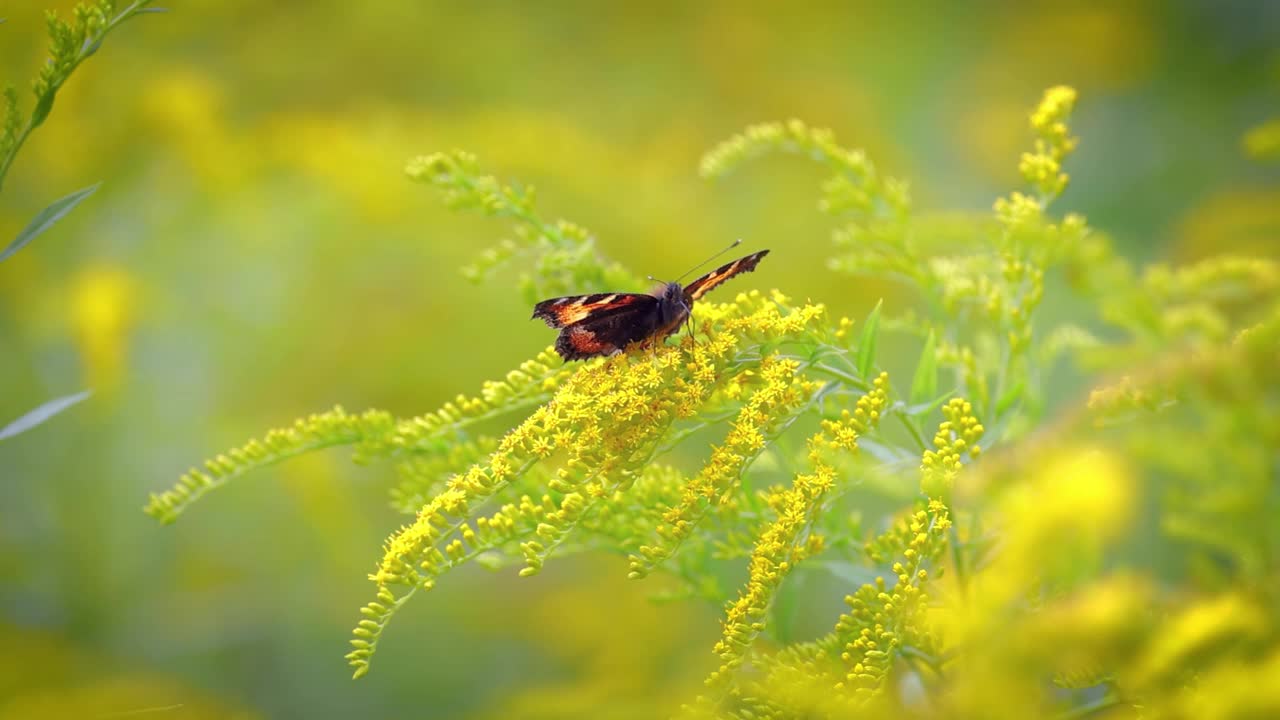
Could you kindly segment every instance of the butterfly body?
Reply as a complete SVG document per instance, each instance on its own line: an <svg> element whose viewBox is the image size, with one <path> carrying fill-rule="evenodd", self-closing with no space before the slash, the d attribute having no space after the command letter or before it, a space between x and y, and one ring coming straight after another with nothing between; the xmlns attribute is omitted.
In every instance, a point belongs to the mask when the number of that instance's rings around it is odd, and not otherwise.
<svg viewBox="0 0 1280 720"><path fill-rule="evenodd" d="M688 321L694 302L707 292L737 274L751 271L768 250L764 250L728 263L684 286L677 282L665 283L650 293L603 293L555 298L540 302L535 306L533 317L543 319L549 326L561 330L554 348L567 361L617 353L629 345L640 342L660 342Z"/></svg>

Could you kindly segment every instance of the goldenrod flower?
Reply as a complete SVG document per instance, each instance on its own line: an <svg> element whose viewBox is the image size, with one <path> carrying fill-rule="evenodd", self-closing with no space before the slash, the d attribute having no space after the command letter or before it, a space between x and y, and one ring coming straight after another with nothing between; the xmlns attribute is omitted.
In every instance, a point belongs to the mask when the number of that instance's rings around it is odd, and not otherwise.
<svg viewBox="0 0 1280 720"><path fill-rule="evenodd" d="M808 440L809 459L813 466L813 473L796 475L791 488L777 488L768 497L768 504L776 514L776 520L766 525L759 534L748 564L748 581L738 598L727 606L722 639L714 646L722 664L707 680L708 685L719 690L731 683L733 673L742 663L755 638L763 628L766 614L778 587L786 576L813 551L820 549L822 544L809 542L812 521L836 483L836 469L825 460L827 452L837 449L857 453L857 439L877 424L887 403L888 375L882 373L874 382L873 390L859 399L853 413L845 412L839 421L824 421L822 430Z"/></svg>

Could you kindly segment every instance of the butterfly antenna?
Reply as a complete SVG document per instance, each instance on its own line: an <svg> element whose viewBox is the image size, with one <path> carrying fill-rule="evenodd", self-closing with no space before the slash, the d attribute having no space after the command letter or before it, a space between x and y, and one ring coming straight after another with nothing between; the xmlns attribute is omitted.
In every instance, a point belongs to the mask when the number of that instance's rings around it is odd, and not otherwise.
<svg viewBox="0 0 1280 720"><path fill-rule="evenodd" d="M677 278L676 282L678 282L693 272L719 257L735 247L741 244L742 240L739 238L725 248L703 261L696 265L678 278Z"/></svg>

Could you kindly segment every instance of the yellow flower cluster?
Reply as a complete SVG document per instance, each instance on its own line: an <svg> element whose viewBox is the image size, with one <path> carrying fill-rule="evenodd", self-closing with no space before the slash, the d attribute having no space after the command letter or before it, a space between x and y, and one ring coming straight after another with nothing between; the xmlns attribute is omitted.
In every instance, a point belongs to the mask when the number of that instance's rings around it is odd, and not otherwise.
<svg viewBox="0 0 1280 720"><path fill-rule="evenodd" d="M674 348L666 348L633 364L627 356L617 356L578 371L559 391L550 403L542 406L504 437L486 462L477 463L448 481L444 489L420 509L415 520L388 539L381 563L372 578L379 587L378 598L391 597L395 603L379 602L389 613L366 619L368 635L357 634L353 642L362 642L347 656L357 676L367 673L369 658L390 613L415 590L433 588L437 577L485 546L479 543L482 534L494 533L515 538L517 517L539 519L522 548L529 571L536 572L544 558L586 509L586 497L602 498L623 480L626 471L642 463L672 419L675 406L690 401L680 393L658 398L653 391L664 386L663 375L678 363L682 353ZM468 524L478 506L519 478L535 463L559 453L564 457L558 472L558 489L581 488L582 492L566 492L558 504L547 495L542 513L533 513L531 501L521 512L502 511L472 529ZM394 586L406 586L410 589L396 596Z"/></svg>
<svg viewBox="0 0 1280 720"><path fill-rule="evenodd" d="M836 143L830 129L810 127L798 119L792 119L785 122L774 122L751 125L742 132L719 144L704 155L700 164L700 172L705 177L714 177L728 173L745 161L766 152L781 149L815 155L858 177L870 178L875 176L875 169L863 152L847 150Z"/></svg>
<svg viewBox="0 0 1280 720"><path fill-rule="evenodd" d="M1083 217L1069 213L1060 224L1045 222L1045 212L1048 206L1066 187L1070 178L1062 169L1063 160L1074 150L1077 140L1071 136L1067 123L1076 97L1075 90L1060 86L1047 90L1037 109L1031 114L1031 126L1037 134L1033 152L1023 153L1019 165L1022 176L1036 192L1032 195L1016 191L994 202L995 217L1007 231L1000 244L1006 253L1014 252L1020 256L1033 248L1036 253L1028 257L1039 263L1078 253L1078 246L1085 233ZM1008 283L1016 287L1015 278L1007 278ZM1021 299L1015 296L1012 300L1017 304ZM1006 261L1005 275L1010 263ZM1026 260L1018 256L1017 261Z"/></svg>
<svg viewBox="0 0 1280 720"><path fill-rule="evenodd" d="M1226 400L1244 401L1256 399L1253 387L1259 383L1268 383L1280 375L1280 353L1275 349L1280 340L1280 302L1270 307L1270 314L1261 321L1238 331L1230 342L1217 342L1194 353L1185 353L1174 360L1167 359L1158 370L1140 378L1124 375L1116 381L1092 390L1087 404L1097 425L1123 419L1134 410L1153 411L1173 408L1189 387L1197 387L1212 378L1212 388ZM1176 274L1165 281L1177 285ZM1261 262L1257 267L1266 268L1270 263ZM1206 277L1197 271L1195 277Z"/></svg>
<svg viewBox="0 0 1280 720"><path fill-rule="evenodd" d="M465 439L461 437L440 438L438 443L420 451L416 451L398 462L395 469L400 481L391 489L391 505L399 511L411 515L424 505L429 498L441 490L445 481L460 467L467 467L479 461L494 451L497 445L496 439L486 436L479 436L474 439Z"/></svg>
<svg viewBox="0 0 1280 720"><path fill-rule="evenodd" d="M376 443L389 434L396 423L388 412L370 411L360 415L349 414L340 406L328 412L316 414L297 420L292 427L272 430L260 440L252 440L239 448L235 448L206 461L203 469L190 469L170 490L152 494L144 512L163 523L170 523L192 503L208 492L252 470L273 464L301 454L332 446L355 444L368 441Z"/></svg>
<svg viewBox="0 0 1280 720"><path fill-rule="evenodd" d="M1148 269L1143 279L1144 286L1159 303L1184 302L1199 296L1267 296L1280 289L1280 263L1270 259L1225 255L1210 258L1182 267L1172 268L1166 265L1155 265Z"/></svg>
<svg viewBox="0 0 1280 720"><path fill-rule="evenodd" d="M700 164L700 172L705 177L717 177L727 174L746 161L770 152L793 152L808 156L830 167L836 173L823 185L820 209L828 214L837 215L852 212L868 219L888 214L889 219L901 220L909 213L911 203L908 185L889 177L882 177L863 151L846 149L836 142L831 130L811 127L797 119L787 121L756 124L723 142L704 155Z"/></svg>
<svg viewBox="0 0 1280 720"><path fill-rule="evenodd" d="M1071 137L1066 122L1072 112L1077 96L1075 89L1065 86L1056 86L1046 91L1037 109L1031 114L1031 125L1038 135L1033 153L1024 153L1021 158L1019 169L1026 181L1036 188L1043 198L1052 199L1064 190L1069 180L1068 175L1061 170L1061 163L1075 148L1078 139Z"/></svg>
<svg viewBox="0 0 1280 720"><path fill-rule="evenodd" d="M1044 208L1038 199L1016 191L1007 198L1002 197L995 200L994 209L998 220L1007 227L1014 228L1033 228L1038 226L1043 218Z"/></svg>
<svg viewBox="0 0 1280 720"><path fill-rule="evenodd" d="M892 528L867 544L867 556L876 563L890 562L895 579L892 586L880 576L844 599L851 609L838 619L833 632L813 642L792 644L773 654L756 656L762 676L739 691L737 701L745 708L742 717L784 718L807 712L806 717L833 718L869 713L868 702L882 697L889 674L902 658L921 659L936 671L941 665L941 642L927 616L931 602L925 588L934 580L929 568L935 566L947 548L952 523L949 510L942 501L934 499L903 516ZM711 704L704 701L702 711Z"/></svg>
<svg viewBox="0 0 1280 720"><path fill-rule="evenodd" d="M753 665L760 670L759 677L740 693L737 703L719 707L704 698L700 704L686 710L698 710L700 714L687 712L679 717L683 720L690 718L759 718L763 720L787 720L793 718L855 718L863 708L850 693L833 689L841 676L836 670L839 651L834 652L824 643L794 643L780 648L776 653L754 657Z"/></svg>
<svg viewBox="0 0 1280 720"><path fill-rule="evenodd" d="M677 551L681 542L691 534L711 508L732 498L740 486L742 472L765 448L770 435L785 424L806 404L820 385L798 375L799 362L774 356L767 356L761 363L758 375L762 384L751 393L734 420L723 444L714 447L702 470L686 484L679 503L663 512L664 524L657 526L657 543L641 546L631 558L629 576L635 579L643 577Z"/></svg>
<svg viewBox="0 0 1280 720"><path fill-rule="evenodd" d="M1040 718L1070 695L1044 692L1046 676L1061 686L1085 688L1126 715L1140 709L1143 717L1271 717L1280 711L1280 694L1270 680L1278 669L1275 620L1263 599L1274 572L1267 549L1256 552L1249 542L1271 543L1240 527L1266 524L1265 498L1272 490L1272 451L1253 454L1254 440L1226 450L1252 411L1247 400L1225 397L1217 408L1188 392L1177 405L1195 407L1190 417L1180 417L1177 409L1107 432L1119 445L1048 445L997 471L1007 477L989 524L1001 523L1001 545L969 581L966 592L943 604L937 614L950 653L958 659L946 665L935 697L940 717ZM1148 512L1157 507L1163 532L1179 538L1178 555L1194 565L1198 546L1209 547L1213 560L1172 590L1142 565L1099 571L1116 563L1116 544L1132 533L1134 511ZM1215 383L1249 369L1238 356L1186 370L1186 384ZM1133 462L1151 457L1165 478L1148 486ZM1261 386L1251 381L1258 405L1272 404L1276 395ZM1272 332L1266 347L1274 368L1276 330L1263 326L1258 332ZM1235 346L1222 354L1248 351Z"/></svg>
<svg viewBox="0 0 1280 720"><path fill-rule="evenodd" d="M1002 545L998 553L984 564L978 591L964 603L957 603L947 608L946 623L948 638L962 647L981 642L1004 627L1010 613L1017 614L1030 589L1056 576L1064 568L1090 566L1100 561L1105 544L1124 531L1133 508L1134 494L1133 479L1124 460L1108 447L1074 446L1036 453L1034 464L1022 463L997 469L985 490L1000 497L987 522L1001 528Z"/></svg>
<svg viewBox="0 0 1280 720"><path fill-rule="evenodd" d="M431 583L438 573L436 544L469 517L474 506L520 475L527 466L561 452L563 457L554 489L571 496L579 487L586 496L601 497L608 493L607 481L618 482L623 470L629 470L646 460L653 444L675 417L675 408L700 404L708 392L707 387L688 384L672 393L655 394L684 356L678 349L667 347L636 363L623 354L580 370L559 390L552 401L534 411L527 419L505 436L486 462L478 463L449 481L443 491L419 510L418 519L391 538L375 580L381 585ZM576 503L566 497L565 520L577 517ZM538 555L538 541L531 541L526 553L532 556Z"/></svg>
<svg viewBox="0 0 1280 720"><path fill-rule="evenodd" d="M643 468L629 487L615 491L614 496L598 506L595 512L582 520L580 526L596 537L607 538L619 548L631 549L645 542L657 532L657 528L665 523L662 517L664 509L678 503L684 494L687 477L677 469L661 463L651 462ZM683 588L682 592L692 591L696 588Z"/></svg>
<svg viewBox="0 0 1280 720"><path fill-rule="evenodd" d="M1150 267L1142 279L1141 307L1151 317L1135 319L1147 321L1143 329L1153 329L1165 340L1187 340L1200 343L1220 343L1229 339L1234 325L1254 312L1267 309L1266 301L1273 298L1280 289L1280 264L1270 259L1228 256L1219 256L1178 268L1161 265Z"/></svg>
<svg viewBox="0 0 1280 720"><path fill-rule="evenodd" d="M966 555L983 540L958 532L958 548L949 548L950 514L942 501L933 500L869 546L867 555L879 564L900 553L892 569L897 581L878 579L853 594L833 636L792 645L759 661L762 678L744 688L732 709L715 717L792 717L803 711L814 717L899 717L902 695L888 691L890 680L923 683L929 717L1053 718L1064 708L1080 707L1078 694L1045 690L1048 679L1061 687L1088 689L1099 711L1137 709L1152 717L1185 717L1191 707L1198 717L1270 717L1280 710L1280 695L1269 681L1280 666L1272 614L1247 585L1224 591L1216 579L1207 594L1185 588L1170 596L1148 576L1121 569L1092 578L1086 569L1110 565L1110 545L1130 532L1139 476L1114 447L1069 445L994 468L1006 481L986 483L999 494L988 526L1002 525L1000 548L983 551L981 565L958 562L941 580L934 568L947 549ZM1258 351L1274 360L1279 323L1259 325L1229 351L1246 356L1222 361L1222 367L1199 367L1192 376L1203 382L1207 372L1248 371L1241 363ZM1269 464L1228 469L1265 480L1257 491L1269 492ZM1187 470L1221 485L1221 464ZM832 674L831 659L840 658L844 676L823 686ZM1267 583L1271 570L1258 564L1250 570ZM961 401L948 414L948 425L964 415ZM1237 549L1222 543L1215 550L1237 559ZM1195 415L1194 425L1215 424L1213 416ZM1206 439L1205 444L1227 444L1226 437ZM1212 543L1228 540L1220 536L1198 538ZM1238 422L1241 405L1232 404Z"/></svg>
<svg viewBox="0 0 1280 720"><path fill-rule="evenodd" d="M1095 415L1095 423L1100 425L1123 416L1130 411L1137 410L1155 411L1172 400L1162 389L1149 384L1141 384L1127 374L1112 384L1093 389L1090 394L1087 405L1088 409Z"/></svg>
<svg viewBox="0 0 1280 720"><path fill-rule="evenodd" d="M990 382L979 361L978 356L971 346L944 341L938 345L938 363L953 367L959 374L966 392L972 403L982 408L988 407L991 399Z"/></svg>
<svg viewBox="0 0 1280 720"><path fill-rule="evenodd" d="M926 509L914 512L906 522L905 533L900 530L892 534L906 537L902 558L891 566L897 582L890 589L883 577L877 577L873 584L865 585L844 600L851 609L837 621L836 635L846 639L841 657L846 667L846 677L836 690L851 690L856 697L866 699L877 693L892 665L897 651L906 643L914 642L932 647L933 643L923 618L928 600L924 588L929 579L928 571L922 567L924 563L937 557L945 546L951 522L947 508L941 501L929 501Z"/></svg>
<svg viewBox="0 0 1280 720"><path fill-rule="evenodd" d="M453 476L419 509L416 519L388 539L381 564L371 578L379 587L379 606L391 611L416 589L430 589L441 574L486 550L515 541L526 563L521 575L534 574L572 531L630 487L675 422L695 417L713 398L722 397L730 385L753 387L724 447L715 451L706 476L684 491L684 498L700 497L707 503L732 487L725 447L753 458L762 448L766 432L790 416L787 410L804 404L818 388L799 374L799 362L764 353L762 359L744 362L741 357L745 343L754 343L753 353L761 352L767 344L804 335L823 314L822 306L805 305L784 313L777 298L766 300L757 293L739 296L733 304L699 306L699 322L714 329L710 339L695 342L687 336L682 346L665 345L644 353L619 355L582 367L558 388L553 397L502 438L488 457ZM477 507L523 478L534 465L551 469L541 503L525 500L486 519L471 520ZM348 657L357 674L365 672L378 635L390 615L378 615L355 637L360 643ZM436 420L398 426L393 440L396 447L419 448L433 436ZM442 412L450 418L483 409L483 399L456 403ZM525 368L508 381L524 387L540 367ZM508 398L518 393L491 387L493 395ZM558 375L543 382L559 382Z"/></svg>
<svg viewBox="0 0 1280 720"><path fill-rule="evenodd" d="M743 662L756 637L764 627L767 611L781 582L798 563L822 548L822 540L811 532L816 514L835 486L836 470L824 457L833 450L858 451L858 438L878 423L888 401L888 375L883 373L873 382L873 389L859 399L853 412L845 411L840 419L824 421L822 430L808 440L809 460L813 467L813 473L797 475L790 488L776 488L768 495L768 504L777 517L759 533L749 561L747 583L740 596L727 606L723 636L714 649L722 664L706 681L709 686L719 691L729 688L735 671Z"/></svg>
<svg viewBox="0 0 1280 720"><path fill-rule="evenodd" d="M160 494L152 494L144 512L163 522L172 522L186 507L204 494L245 473L314 450L337 446L353 446L354 461L361 463L384 457L400 459L402 477L414 477L415 484L405 486L404 493L421 492L422 486L434 483L435 477L417 475L418 471L434 467L426 457L456 452L454 433L468 425L544 401L571 373L549 348L508 374L506 380L485 382L480 397L459 396L436 411L413 418L396 421L388 412L372 411L353 416L340 407L298 420L292 427L272 430L265 437L207 460L202 469L193 469L181 477L174 487Z"/></svg>
<svg viewBox="0 0 1280 720"><path fill-rule="evenodd" d="M950 493L956 477L962 469L964 455L974 460L982 451L978 442L986 430L975 416L970 402L956 397L943 406L942 411L946 419L941 423L933 440L934 449L924 451L922 461L922 490L926 495L946 497Z"/></svg>
<svg viewBox="0 0 1280 720"><path fill-rule="evenodd" d="M504 380L483 382L479 397L470 397L460 394L452 401L447 402L436 411L398 422L393 432L385 441L388 448L376 446L361 448L357 455L357 461L386 454L411 454L439 447L442 434L518 409L531 406L544 401L572 375L572 368L566 367L549 347L532 359L521 363L519 369L510 371Z"/></svg>

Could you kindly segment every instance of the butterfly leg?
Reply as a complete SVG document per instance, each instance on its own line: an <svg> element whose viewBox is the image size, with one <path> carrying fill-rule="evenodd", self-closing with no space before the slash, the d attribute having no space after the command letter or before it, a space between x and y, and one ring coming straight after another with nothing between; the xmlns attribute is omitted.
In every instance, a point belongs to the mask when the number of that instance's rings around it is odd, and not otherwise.
<svg viewBox="0 0 1280 720"><path fill-rule="evenodd" d="M640 342L640 346L646 353L652 366L657 365L658 351L666 338L663 336L649 338Z"/></svg>

